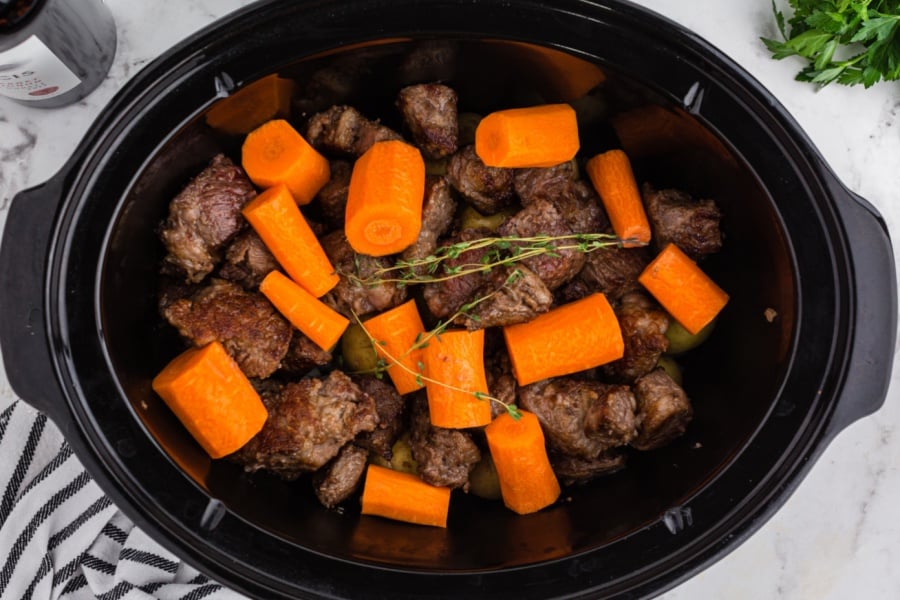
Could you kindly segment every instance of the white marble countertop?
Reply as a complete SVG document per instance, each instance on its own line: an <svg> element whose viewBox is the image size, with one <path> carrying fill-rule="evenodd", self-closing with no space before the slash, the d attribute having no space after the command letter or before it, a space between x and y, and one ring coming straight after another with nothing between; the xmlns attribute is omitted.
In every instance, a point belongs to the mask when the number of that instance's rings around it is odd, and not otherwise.
<svg viewBox="0 0 900 600"><path fill-rule="evenodd" d="M762 598L837 600L848 598L891 599L900 597L900 522L897 506L900 501L900 371L895 362L893 381L885 406L876 414L847 428L826 450L795 493L767 524L729 555L662 597L668 600L703 598L757 599ZM792 79L800 64L792 60L772 61L758 38L777 36L769 0L638 0L645 5L697 32L737 61L771 91L803 127L838 175L849 187L873 203L884 215L896 244L900 234L900 83L883 83L869 89L832 86L820 90ZM118 23L119 49L109 77L94 93L75 105L48 111L26 108L0 98L0 225L14 193L48 179L59 169L102 108L132 75L167 48L218 17L250 2L243 0L162 0L155 2L106 0ZM0 377L0 409L15 398L3 373Z"/></svg>

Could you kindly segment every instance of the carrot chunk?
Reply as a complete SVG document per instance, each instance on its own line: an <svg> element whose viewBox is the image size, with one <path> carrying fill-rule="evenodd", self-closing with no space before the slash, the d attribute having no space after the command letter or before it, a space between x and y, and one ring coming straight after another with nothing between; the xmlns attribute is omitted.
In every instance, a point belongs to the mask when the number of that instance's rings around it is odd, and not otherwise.
<svg viewBox="0 0 900 600"><path fill-rule="evenodd" d="M582 299L559 307L541 315L529 322L504 327L504 336L514 372L519 385L526 385L550 377L565 375L595 367L622 357L624 353L624 343L618 320L604 295L599 292Z"/></svg>
<svg viewBox="0 0 900 600"><path fill-rule="evenodd" d="M201 347L187 350L170 362L152 381L152 388L165 402L197 441L212 458L221 458L239 449L261 430L267 418L267 412L259 396L245 375L219 342L215 341Z"/></svg>
<svg viewBox="0 0 900 600"><path fill-rule="evenodd" d="M314 233L300 211L287 187L280 184L268 189L242 208L243 214L259 235L269 250L292 279L316 297L320 297L337 285L339 278Z"/></svg>
<svg viewBox="0 0 900 600"><path fill-rule="evenodd" d="M328 161L320 154L284 119L276 119L267 122L250 133L246 138L242 147L242 166L252 181L259 187L267 188L280 184L286 185L297 203L301 205L309 203L330 178L330 169Z"/></svg>
<svg viewBox="0 0 900 600"><path fill-rule="evenodd" d="M271 271L260 284L259 290L289 322L324 350L328 351L333 348L349 324L349 320L318 299L279 271Z"/></svg>
<svg viewBox="0 0 900 600"><path fill-rule="evenodd" d="M451 492L450 488L429 485L414 475L370 464L367 470L362 496L362 514L375 515L416 524L446 527Z"/></svg>
<svg viewBox="0 0 900 600"><path fill-rule="evenodd" d="M446 428L465 428L482 426L491 422L491 408L489 399L477 396L489 395L484 366L484 328L473 331L446 331L430 339L423 351L423 361L427 378L434 381L426 381L426 386L431 425Z"/></svg>
<svg viewBox="0 0 900 600"><path fill-rule="evenodd" d="M374 256L382 256L400 252L417 240L422 225L422 209L425 185L425 163L418 148L397 140L375 142L356 162L352 171L345 214L345 234L352 248L359 253Z"/></svg>
<svg viewBox="0 0 900 600"><path fill-rule="evenodd" d="M575 109L567 104L548 104L533 107L510 109L493 112L480 121L475 134L475 151L484 164L491 167L523 168L534 167L548 167L572 160L580 147Z"/></svg>
<svg viewBox="0 0 900 600"><path fill-rule="evenodd" d="M533 513L555 502L560 495L561 489L548 457L543 432L537 417L532 413L520 410L520 417L516 419L507 413L500 415L484 429L491 456L494 462L500 485L501 494L505 505L516 513L523 514Z"/></svg>
<svg viewBox="0 0 900 600"><path fill-rule="evenodd" d="M628 157L623 151L616 149L596 155L586 163L585 168L594 187L599 195L608 215L614 231L619 238L626 241L622 244L626 247L646 245L651 239L651 229L642 203L640 193Z"/></svg>
<svg viewBox="0 0 900 600"><path fill-rule="evenodd" d="M425 329L414 300L410 300L363 322L363 326L375 342L375 348L380 357L390 362L392 358L406 367L405 369L398 365L389 366L387 372L399 394L403 395L422 388L417 378L418 366L422 359L422 350L414 347L424 333Z"/></svg>
<svg viewBox="0 0 900 600"><path fill-rule="evenodd" d="M643 271L638 280L683 327L691 334L697 334L716 317L729 300L729 296L710 278L679 248L670 242Z"/></svg>

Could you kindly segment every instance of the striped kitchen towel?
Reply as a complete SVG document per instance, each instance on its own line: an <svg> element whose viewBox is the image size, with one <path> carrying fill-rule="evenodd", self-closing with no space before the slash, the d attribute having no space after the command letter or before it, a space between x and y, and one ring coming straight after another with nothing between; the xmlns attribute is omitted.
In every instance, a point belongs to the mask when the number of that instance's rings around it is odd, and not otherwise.
<svg viewBox="0 0 900 600"><path fill-rule="evenodd" d="M244 597L211 581L158 545L120 513L89 476L52 422L22 401L15 401L0 412L0 595L0 599L126 599L238 600Z"/></svg>

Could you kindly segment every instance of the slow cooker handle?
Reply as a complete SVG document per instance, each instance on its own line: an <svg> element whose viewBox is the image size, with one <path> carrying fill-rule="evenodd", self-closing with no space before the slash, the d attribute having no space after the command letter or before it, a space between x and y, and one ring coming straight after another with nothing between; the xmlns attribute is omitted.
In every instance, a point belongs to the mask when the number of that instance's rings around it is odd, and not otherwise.
<svg viewBox="0 0 900 600"><path fill-rule="evenodd" d="M0 310L0 345L7 377L13 390L19 397L46 414L59 426L63 426L67 421L63 398L54 369L46 326L44 295L44 288L51 230L63 195L64 170L46 183L17 194L10 205L0 247L0 269L7 284L2 291L2 306Z"/></svg>
<svg viewBox="0 0 900 600"><path fill-rule="evenodd" d="M897 327L897 295L895 265L888 229L882 217L876 209L864 199L849 190L834 178L832 188L850 242L853 282L856 293L853 340L846 376L828 432L829 439L855 421L876 411L883 405L887 392L894 352Z"/></svg>

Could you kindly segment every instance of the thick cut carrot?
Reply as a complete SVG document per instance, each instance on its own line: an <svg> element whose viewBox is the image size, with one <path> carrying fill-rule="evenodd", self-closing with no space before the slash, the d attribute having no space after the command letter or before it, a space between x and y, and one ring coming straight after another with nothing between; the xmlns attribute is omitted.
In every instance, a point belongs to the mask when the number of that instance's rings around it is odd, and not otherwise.
<svg viewBox="0 0 900 600"><path fill-rule="evenodd" d="M595 367L622 357L624 353L624 343L618 320L604 295L599 292L582 299L559 307L541 315L529 322L504 327L504 336L516 379L520 385L526 385L550 377L565 375Z"/></svg>
<svg viewBox="0 0 900 600"><path fill-rule="evenodd" d="M335 345L349 324L349 320L329 307L279 271L271 271L260 284L259 289L289 322L324 350L328 351Z"/></svg>
<svg viewBox="0 0 900 600"><path fill-rule="evenodd" d="M332 289L339 282L339 278L318 240L294 201L288 188L283 185L276 185L259 195L242 209L243 214L259 235L269 250L292 279L316 297L320 297Z"/></svg>
<svg viewBox="0 0 900 600"><path fill-rule="evenodd" d="M152 388L166 403L197 441L212 458L220 458L239 449L261 430L267 418L267 412L259 396L245 375L219 342L215 341L203 347L189 349L171 361L152 381Z"/></svg>
<svg viewBox="0 0 900 600"><path fill-rule="evenodd" d="M716 317L729 300L729 296L686 255L674 244L670 242L643 271L638 280L675 319L691 334L697 334Z"/></svg>
<svg viewBox="0 0 900 600"><path fill-rule="evenodd" d="M375 142L356 162L352 171L345 214L345 233L348 241L356 252L373 256L382 256L400 252L417 240L422 225L422 209L425 185L425 163L418 148L397 140Z"/></svg>
<svg viewBox="0 0 900 600"><path fill-rule="evenodd" d="M537 417L531 412L521 411L518 419L507 413L498 416L485 430L488 445L498 476L502 498L507 507L519 514L533 513L555 502L561 491L557 478L550 464L545 445L544 435Z"/></svg>
<svg viewBox="0 0 900 600"><path fill-rule="evenodd" d="M399 394L403 395L422 388L416 373L420 373L419 365L422 359L422 350L415 347L425 332L423 323L417 309L415 300L410 300L398 306L382 313L363 322L363 326L375 342L375 349L381 358L391 363L395 361L406 367L405 369L396 364L391 364L387 371Z"/></svg>
<svg viewBox="0 0 900 600"><path fill-rule="evenodd" d="M289 116L291 100L295 90L294 80L268 75L240 89L233 94L216 102L207 113L206 122L209 126L224 133L232 135L246 134L272 119Z"/></svg>
<svg viewBox="0 0 900 600"><path fill-rule="evenodd" d="M622 244L627 248L649 244L651 236L651 229L641 200L641 196L627 155L621 150L615 149L594 156L584 165L594 187L599 195L608 215L614 231L619 238L627 241Z"/></svg>
<svg viewBox="0 0 900 600"><path fill-rule="evenodd" d="M328 161L320 154L284 119L276 119L267 122L247 135L242 148L242 166L252 181L259 187L267 188L280 184L286 185L297 203L301 205L309 203L330 178L330 169Z"/></svg>
<svg viewBox="0 0 900 600"><path fill-rule="evenodd" d="M426 386L431 425L446 428L460 428L479 427L491 423L491 409L484 366L484 328L473 331L446 331L430 339L423 351L423 361L427 377Z"/></svg>
<svg viewBox="0 0 900 600"><path fill-rule="evenodd" d="M537 106L497 111L486 116L480 121L475 134L475 152L487 166L513 168L548 167L569 161L576 155L580 146L575 109L567 104L549 104Z"/></svg>
<svg viewBox="0 0 900 600"><path fill-rule="evenodd" d="M450 488L429 485L414 475L370 464L367 470L362 496L362 514L375 515L416 524L446 527L451 492Z"/></svg>

